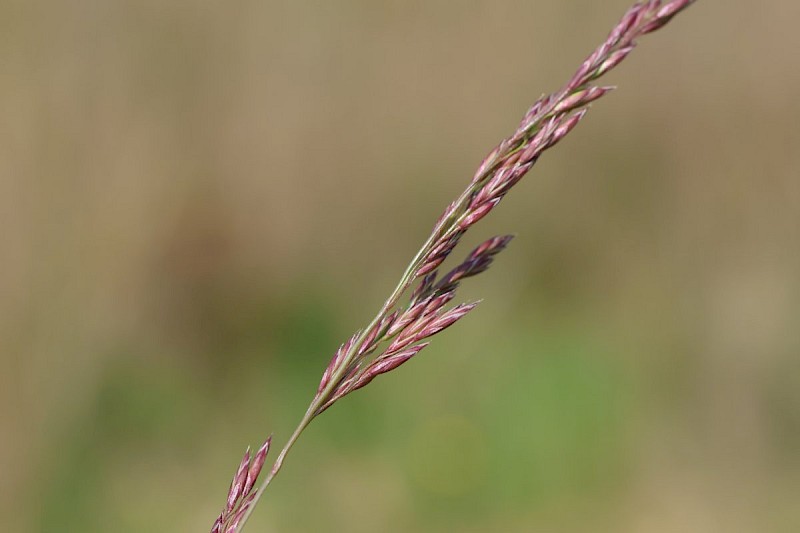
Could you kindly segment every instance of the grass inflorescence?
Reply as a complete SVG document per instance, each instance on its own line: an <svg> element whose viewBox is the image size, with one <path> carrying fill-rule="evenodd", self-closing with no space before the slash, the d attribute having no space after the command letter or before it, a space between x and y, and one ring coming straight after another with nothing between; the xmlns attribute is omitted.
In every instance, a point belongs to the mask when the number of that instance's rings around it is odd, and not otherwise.
<svg viewBox="0 0 800 533"><path fill-rule="evenodd" d="M551 148L571 132L584 117L590 104L614 89L594 83L622 62L634 48L638 38L661 28L677 14L692 4L694 0L649 0L634 4L624 15L602 44L589 55L561 90L541 97L530 107L514 133L499 143L484 159L466 188L442 213L428 238L408 265L399 282L371 322L353 335L337 349L324 371L317 390L305 414L260 484L256 484L265 463L271 438L252 456L246 453L231 483L226 505L213 526L212 533L235 533L241 530L266 488L280 470L287 455L300 435L312 420L348 394L367 385L380 375L391 371L416 356L429 345L429 338L454 324L475 308L479 302L451 304L462 281L487 270L497 254L507 247L512 237L508 235L492 237L478 246L459 265L442 275L437 270L454 250L466 232L496 207L510 190L527 174L545 150Z"/></svg>

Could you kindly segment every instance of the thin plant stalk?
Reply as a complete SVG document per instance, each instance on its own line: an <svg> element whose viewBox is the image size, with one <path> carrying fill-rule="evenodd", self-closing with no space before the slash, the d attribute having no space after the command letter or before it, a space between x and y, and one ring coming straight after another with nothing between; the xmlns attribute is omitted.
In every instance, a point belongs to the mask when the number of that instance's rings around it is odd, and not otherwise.
<svg viewBox="0 0 800 533"><path fill-rule="evenodd" d="M267 487L282 468L285 458L312 420L344 396L370 383L376 376L391 371L416 355L429 344L423 341L455 323L475 307L478 302L446 307L454 297L461 281L487 270L495 255L504 249L513 237L508 235L490 238L472 251L462 263L442 276L437 270L457 245L464 233L497 206L511 188L529 171L543 152L563 139L583 118L590 104L614 88L594 85L595 81L621 63L635 47L637 38L663 27L677 14L692 4L694 0L647 0L635 3L625 14L606 39L584 62L561 90L540 98L527 112L516 131L496 147L482 162L468 186L445 210L436 223L430 235L409 263L396 286L372 321L340 346L323 374L316 395L260 485L255 485L270 445L271 437L252 459L247 451L231 484L226 505L214 525L211 533L237 533L244 526ZM402 300L416 283L405 304Z"/></svg>

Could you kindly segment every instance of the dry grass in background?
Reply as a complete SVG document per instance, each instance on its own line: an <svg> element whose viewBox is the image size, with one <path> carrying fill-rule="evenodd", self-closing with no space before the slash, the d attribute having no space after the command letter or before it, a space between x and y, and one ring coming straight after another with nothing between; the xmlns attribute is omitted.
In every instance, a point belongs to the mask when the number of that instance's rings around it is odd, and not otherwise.
<svg viewBox="0 0 800 533"><path fill-rule="evenodd" d="M554 89L628 5L628 1L478 1L453 9L453 2L242 2L83 2L79 5L11 0L0 5L0 106L0 213L3 217L0 316L1 387L0 488L6 527L18 531L202 531L218 510L217 485L244 444L263 438L263 427L282 435L291 429L333 346L379 302L433 219L485 153L541 91ZM636 55L610 80L621 87L485 225L487 234L513 227L520 235L503 262L504 274L484 279L477 294L493 294L481 309L483 326L442 340L422 370L411 366L319 423L253 529L269 524L279 531L421 531L607 531L795 531L798 527L800 419L800 281L797 95L798 4L784 0L757 6L706 0L647 43L647 59ZM490 328L501 339L488 355L481 347ZM417 202L418 220L402 214L424 192L431 205ZM441 381L456 355L463 364Z"/></svg>

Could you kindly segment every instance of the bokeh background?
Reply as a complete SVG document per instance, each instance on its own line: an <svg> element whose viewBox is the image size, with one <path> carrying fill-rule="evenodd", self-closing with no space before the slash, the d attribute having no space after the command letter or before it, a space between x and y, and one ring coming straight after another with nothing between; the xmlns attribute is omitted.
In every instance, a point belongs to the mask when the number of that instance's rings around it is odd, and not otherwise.
<svg viewBox="0 0 800 533"><path fill-rule="evenodd" d="M628 0L357 1L273 1L99 0L78 2L6 0L0 5L0 501L4 531L59 532L207 531L223 503L230 477L246 445L258 445L271 431L281 446L304 410L335 347L372 316L445 205L460 191L485 153L512 129L535 97L558 88L626 10ZM285 532L339 531L356 532L800 532L800 114L799 3L788 0L759 3L703 0L641 46L608 81L621 89L600 101L573 135L549 153L498 210L476 228L461 252L494 233L515 232L518 236L489 272L466 285L463 298L484 298L484 304L414 361L349 398L314 423L296 447L247 530Z"/></svg>

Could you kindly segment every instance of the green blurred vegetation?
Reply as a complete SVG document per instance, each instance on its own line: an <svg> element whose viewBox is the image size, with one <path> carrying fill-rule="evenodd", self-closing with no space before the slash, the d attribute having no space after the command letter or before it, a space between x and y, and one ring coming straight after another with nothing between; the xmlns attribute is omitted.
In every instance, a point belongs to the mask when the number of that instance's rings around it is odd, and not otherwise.
<svg viewBox="0 0 800 533"><path fill-rule="evenodd" d="M559 86L625 10L628 1L338 2L91 1L78 3L8 0L0 5L0 203L2 259L0 270L0 506L8 532L208 531L242 452L272 433L281 446L301 416L335 347L372 317L439 213L464 184L483 155L510 130L534 98ZM519 235L490 271L464 286L463 299L484 298L482 305L413 361L331 409L308 429L252 520L251 531L524 532L800 531L800 277L800 164L796 65L798 4L784 0L757 6L703 0L651 39L609 81L621 89L596 104L584 124L546 157L455 256L491 234L513 232Z"/></svg>

